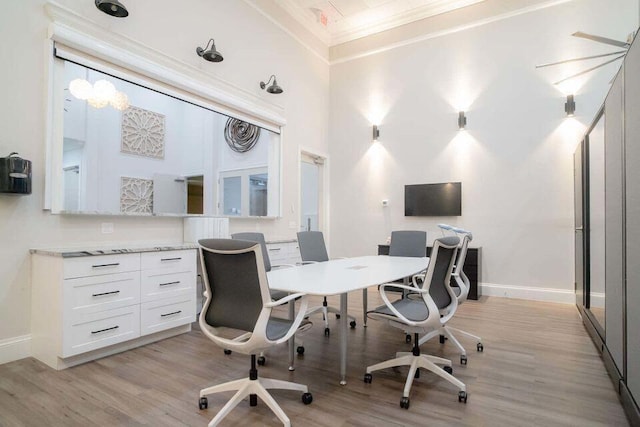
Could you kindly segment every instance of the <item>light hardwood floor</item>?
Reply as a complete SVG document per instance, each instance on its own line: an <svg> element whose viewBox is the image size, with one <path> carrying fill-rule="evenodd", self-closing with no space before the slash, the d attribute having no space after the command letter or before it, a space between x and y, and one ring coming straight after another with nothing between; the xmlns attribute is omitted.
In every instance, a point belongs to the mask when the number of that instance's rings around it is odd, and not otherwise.
<svg viewBox="0 0 640 427"><path fill-rule="evenodd" d="M484 353L476 353L474 341L461 340L468 350L468 366L462 366L451 344L440 345L437 339L423 346L422 352L452 358L454 375L466 383L469 394L468 404L458 403L456 389L432 374L424 373L414 383L409 411L399 407L407 368L375 372L372 384L365 384L362 379L366 366L392 357L396 351L408 351L410 347L399 330L371 320L366 330L362 325L360 293L353 293L349 305L358 320L358 328L349 331L349 358L348 385L338 385L338 323L332 315L330 338L324 337L322 318L313 315L314 327L302 337L306 348L305 356L297 358L296 372L287 372L287 348L283 346L267 351L267 366L258 369L260 376L296 381L307 384L315 399L310 406L302 405L298 392L274 391L273 395L295 426L624 426L628 423L602 361L586 332L574 306L485 297L462 305L452 325L483 336ZM210 396L208 410L198 410L198 393L201 388L248 375L249 357L238 354L227 356L196 329L190 333L58 372L31 358L0 365L0 426L205 426L231 396L231 392ZM246 401L240 404L222 423L226 426L277 426L281 424L262 401L252 408ZM369 291L371 308L376 303L377 291ZM334 306L338 299L329 299Z"/></svg>

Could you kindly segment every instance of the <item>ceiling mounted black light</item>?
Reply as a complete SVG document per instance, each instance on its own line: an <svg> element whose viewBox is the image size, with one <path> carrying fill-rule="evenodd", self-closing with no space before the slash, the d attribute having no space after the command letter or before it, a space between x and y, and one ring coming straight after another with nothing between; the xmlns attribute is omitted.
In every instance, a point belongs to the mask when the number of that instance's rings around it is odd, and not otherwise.
<svg viewBox="0 0 640 427"><path fill-rule="evenodd" d="M95 0L95 4L98 9L105 13L115 17L123 18L128 16L129 14L125 6L117 0Z"/></svg>
<svg viewBox="0 0 640 427"><path fill-rule="evenodd" d="M277 81L275 75L271 75L271 76L266 83L261 81L260 84L261 89L266 89L267 92L273 94L278 94L283 93L283 89L277 84ZM267 86L272 79L273 79L273 83L269 86L267 88Z"/></svg>
<svg viewBox="0 0 640 427"><path fill-rule="evenodd" d="M197 47L196 51L199 56L206 60L210 62L219 62L223 61L223 57L216 49L214 39L210 39L205 48ZM209 49L209 44L211 46Z"/></svg>

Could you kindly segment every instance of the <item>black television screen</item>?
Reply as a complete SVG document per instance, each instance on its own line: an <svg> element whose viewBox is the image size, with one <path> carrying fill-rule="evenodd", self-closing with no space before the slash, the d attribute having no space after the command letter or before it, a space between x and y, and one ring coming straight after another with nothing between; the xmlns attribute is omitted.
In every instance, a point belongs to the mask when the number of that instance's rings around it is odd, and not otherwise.
<svg viewBox="0 0 640 427"><path fill-rule="evenodd" d="M430 184L408 185L405 186L405 216L461 216L461 182L455 182L451 183L442 183Z"/></svg>

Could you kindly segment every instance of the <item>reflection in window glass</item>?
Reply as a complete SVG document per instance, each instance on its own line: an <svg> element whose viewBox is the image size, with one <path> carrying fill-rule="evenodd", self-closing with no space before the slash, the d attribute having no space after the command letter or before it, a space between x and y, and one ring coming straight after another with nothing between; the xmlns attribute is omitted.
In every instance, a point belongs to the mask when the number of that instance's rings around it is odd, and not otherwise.
<svg viewBox="0 0 640 427"><path fill-rule="evenodd" d="M267 216L268 174L254 174L249 176L250 188L250 216Z"/></svg>
<svg viewBox="0 0 640 427"><path fill-rule="evenodd" d="M223 214L228 215L237 216L241 215L241 176L235 176L233 177L225 177L223 183Z"/></svg>
<svg viewBox="0 0 640 427"><path fill-rule="evenodd" d="M231 117L177 98L182 92L173 90L171 95L66 60L56 59L54 72L56 76L56 106L60 109L62 133L54 148L63 160L54 164L55 180L52 196L53 211L111 214L127 214L145 215L160 214L183 215L190 214L248 216L275 216L279 215L280 135L262 127L254 147L244 152L236 152L227 141L226 128L232 122ZM269 173L269 192L261 191L261 184ZM255 191L250 190L249 175L256 175ZM151 80L147 83L152 87L157 84Z"/></svg>

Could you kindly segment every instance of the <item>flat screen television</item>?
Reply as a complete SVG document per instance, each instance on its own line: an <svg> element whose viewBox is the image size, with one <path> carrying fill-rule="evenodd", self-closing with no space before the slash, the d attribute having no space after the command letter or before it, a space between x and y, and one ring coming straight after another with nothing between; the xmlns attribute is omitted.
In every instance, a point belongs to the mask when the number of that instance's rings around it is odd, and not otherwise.
<svg viewBox="0 0 640 427"><path fill-rule="evenodd" d="M419 184L417 185L405 185L405 216L461 216L461 182L453 182L451 183Z"/></svg>

